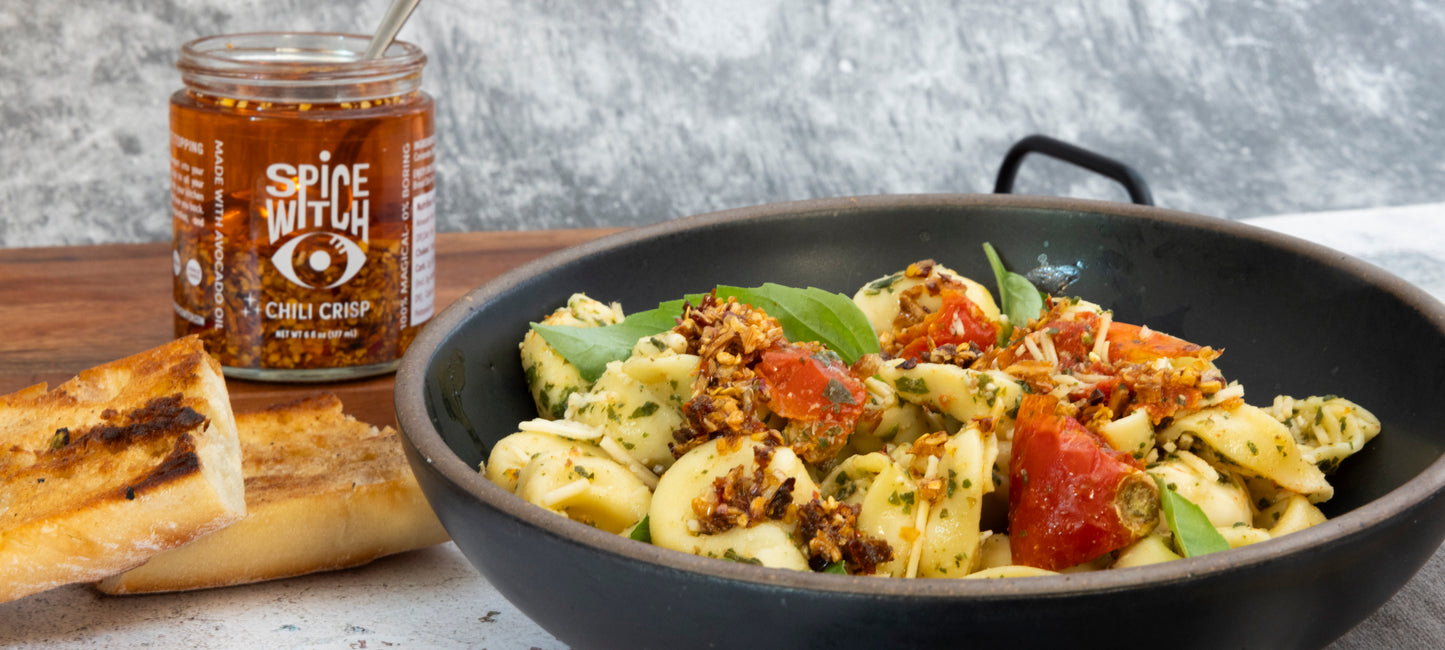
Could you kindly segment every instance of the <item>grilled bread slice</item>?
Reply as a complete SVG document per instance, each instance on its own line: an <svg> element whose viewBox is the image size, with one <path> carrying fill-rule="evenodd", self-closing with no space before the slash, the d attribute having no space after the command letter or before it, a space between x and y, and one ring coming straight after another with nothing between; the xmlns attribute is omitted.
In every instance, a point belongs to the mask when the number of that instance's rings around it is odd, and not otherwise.
<svg viewBox="0 0 1445 650"><path fill-rule="evenodd" d="M245 509L240 452L226 386L219 367L196 338L187 338L85 371L50 391L43 383L0 398L0 603L73 582L90 582L138 565L157 553L180 546L242 518Z"/></svg>
<svg viewBox="0 0 1445 650"><path fill-rule="evenodd" d="M127 594L171 591L241 584L361 565L383 556L444 542L449 538L427 503L405 459L399 435L390 427L380 430L344 414L341 401L332 394L322 394L236 416L243 454L248 515L240 522L185 547L160 554L138 568L103 580L96 587L107 594Z"/></svg>

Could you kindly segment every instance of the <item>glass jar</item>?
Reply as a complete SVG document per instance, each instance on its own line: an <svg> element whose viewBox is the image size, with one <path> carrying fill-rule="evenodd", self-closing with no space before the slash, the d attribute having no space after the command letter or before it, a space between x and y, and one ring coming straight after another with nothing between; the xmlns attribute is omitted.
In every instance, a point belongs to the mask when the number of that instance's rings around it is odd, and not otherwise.
<svg viewBox="0 0 1445 650"><path fill-rule="evenodd" d="M397 41L375 60L361 60L369 36L313 33L254 33L201 38L183 45L178 64L185 87L170 98L175 335L199 334L230 377L280 381L326 381L361 377L390 372L434 308L434 135L432 99L419 89L426 56L414 45Z"/></svg>

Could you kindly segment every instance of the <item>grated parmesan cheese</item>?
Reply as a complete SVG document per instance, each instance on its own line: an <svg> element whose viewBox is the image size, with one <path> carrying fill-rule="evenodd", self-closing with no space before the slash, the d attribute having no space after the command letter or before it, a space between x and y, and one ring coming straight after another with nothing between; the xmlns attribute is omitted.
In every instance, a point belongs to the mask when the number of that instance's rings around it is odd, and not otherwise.
<svg viewBox="0 0 1445 650"><path fill-rule="evenodd" d="M506 449L510 451L513 457L513 461L511 464L521 467L526 465L535 455L526 454L520 446L506 446Z"/></svg>
<svg viewBox="0 0 1445 650"><path fill-rule="evenodd" d="M1175 452L1180 461L1189 467L1198 475L1212 481L1219 481L1220 475L1217 470L1206 461L1198 456L1186 450L1180 449Z"/></svg>
<svg viewBox="0 0 1445 650"><path fill-rule="evenodd" d="M625 467L630 471L650 489L656 490L659 478L644 465L627 453L625 449L611 437L603 435L600 440L600 447L614 460Z"/></svg>
<svg viewBox="0 0 1445 650"><path fill-rule="evenodd" d="M550 491L542 497L541 504L545 507L551 508L567 500L575 497L586 491L589 485L589 481L584 478L580 478L568 484L554 489Z"/></svg>
<svg viewBox="0 0 1445 650"><path fill-rule="evenodd" d="M1094 357L1099 361L1103 363L1109 363L1109 343L1107 339L1107 334L1112 322L1112 312L1105 312L1101 315L1093 348L1091 352Z"/></svg>
<svg viewBox="0 0 1445 650"><path fill-rule="evenodd" d="M914 528L917 532L915 539L911 540L908 564L905 574L906 578L917 578L923 544L920 536L927 530L928 521L932 508L932 504L926 501L920 500L915 518ZM930 481L938 476L939 457L930 455L924 476L920 484Z"/></svg>
<svg viewBox="0 0 1445 650"><path fill-rule="evenodd" d="M524 432L545 433L568 439L588 441L602 437L603 433L600 429L578 422L567 420L549 420L539 418L519 423L519 429Z"/></svg>
<svg viewBox="0 0 1445 650"><path fill-rule="evenodd" d="M1201 408L1222 403L1235 398L1243 399L1244 393L1244 387L1240 384L1232 381L1229 385L1199 402Z"/></svg>
<svg viewBox="0 0 1445 650"><path fill-rule="evenodd" d="M1059 358L1051 336L1046 332L1041 331L1037 333L1040 337L1042 342L1042 350L1045 355L1045 359L1057 370L1059 366Z"/></svg>
<svg viewBox="0 0 1445 650"><path fill-rule="evenodd" d="M1042 361L1046 361L1045 355L1034 340L1034 335L1024 337L1022 341L1026 350L1035 360Z"/></svg>

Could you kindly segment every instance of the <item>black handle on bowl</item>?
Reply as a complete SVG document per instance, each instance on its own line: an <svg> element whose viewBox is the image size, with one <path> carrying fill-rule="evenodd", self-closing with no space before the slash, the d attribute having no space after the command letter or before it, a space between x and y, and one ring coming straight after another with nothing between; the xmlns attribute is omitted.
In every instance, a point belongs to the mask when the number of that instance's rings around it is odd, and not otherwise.
<svg viewBox="0 0 1445 650"><path fill-rule="evenodd" d="M1040 153L1078 166L1108 177L1122 184L1135 204L1153 205L1152 196L1144 179L1137 171L1123 163L1069 143L1038 134L1028 136L1017 142L1009 151L1000 167L994 192L1005 194L1010 193L1018 170L1025 156L1030 153Z"/></svg>

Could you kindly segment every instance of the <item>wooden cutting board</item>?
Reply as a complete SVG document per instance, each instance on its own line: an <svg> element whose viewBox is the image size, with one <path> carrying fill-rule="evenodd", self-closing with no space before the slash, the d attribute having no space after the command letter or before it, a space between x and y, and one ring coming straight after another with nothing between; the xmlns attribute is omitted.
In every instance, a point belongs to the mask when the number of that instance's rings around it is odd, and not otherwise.
<svg viewBox="0 0 1445 650"><path fill-rule="evenodd" d="M171 246L166 243L14 249L0 249L0 395L43 382L55 386L84 369L154 347L173 338ZM451 233L437 235L437 311L471 290L506 271L539 256L614 232L616 228L542 231ZM391 374L376 378L330 383L291 384L228 380L233 405L238 411L260 408L320 390L334 391L356 418L380 426L395 426Z"/></svg>

